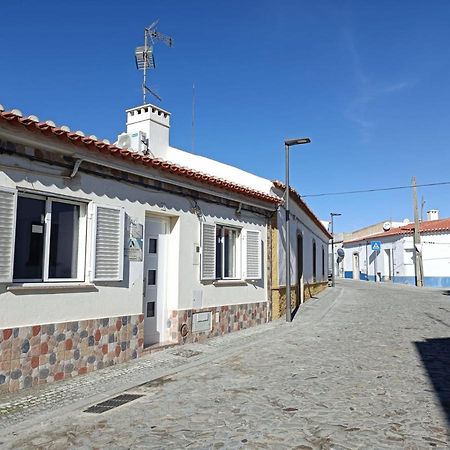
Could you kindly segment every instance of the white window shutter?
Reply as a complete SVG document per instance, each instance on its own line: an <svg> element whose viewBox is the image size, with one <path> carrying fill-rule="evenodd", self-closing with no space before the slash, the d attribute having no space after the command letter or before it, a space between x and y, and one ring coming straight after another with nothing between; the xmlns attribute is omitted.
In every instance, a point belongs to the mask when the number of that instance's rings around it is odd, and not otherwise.
<svg viewBox="0 0 450 450"><path fill-rule="evenodd" d="M17 191L11 189L0 188L0 282L6 283L12 282L13 274L14 249L15 243L16 214L17 196Z"/></svg>
<svg viewBox="0 0 450 450"><path fill-rule="evenodd" d="M245 230L244 236L244 252L245 264L244 279L261 279L262 266L261 243L261 236L260 231L256 230Z"/></svg>
<svg viewBox="0 0 450 450"><path fill-rule="evenodd" d="M92 249L93 255L92 273L91 278L95 281L121 281L123 277L124 243L124 209L98 205L94 205L93 242Z"/></svg>
<svg viewBox="0 0 450 450"><path fill-rule="evenodd" d="M216 228L215 224L202 223L202 227L201 266L201 280L212 280L216 279Z"/></svg>

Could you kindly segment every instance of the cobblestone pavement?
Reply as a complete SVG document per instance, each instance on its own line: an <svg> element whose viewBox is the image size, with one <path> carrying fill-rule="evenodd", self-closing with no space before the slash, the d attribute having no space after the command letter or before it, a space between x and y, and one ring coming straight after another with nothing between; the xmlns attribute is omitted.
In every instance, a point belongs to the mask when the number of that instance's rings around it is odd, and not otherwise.
<svg viewBox="0 0 450 450"><path fill-rule="evenodd" d="M292 324L277 322L212 340L205 344L192 344L167 350L144 359L104 370L66 382L0 400L0 445L6 449L127 448L190 448L197 449L222 448L373 449L390 448L413 449L450 447L449 425L450 409L450 294L440 291L362 282L340 281L337 286L303 305ZM83 413L88 406L126 391L144 395L138 399L102 414Z"/></svg>

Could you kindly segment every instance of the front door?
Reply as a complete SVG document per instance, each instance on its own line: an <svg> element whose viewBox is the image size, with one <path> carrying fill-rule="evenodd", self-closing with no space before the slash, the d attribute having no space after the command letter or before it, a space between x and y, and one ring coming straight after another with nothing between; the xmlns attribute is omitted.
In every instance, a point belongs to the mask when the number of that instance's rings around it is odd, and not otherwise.
<svg viewBox="0 0 450 450"><path fill-rule="evenodd" d="M298 301L302 304L304 300L303 283L303 238L301 234L297 234L297 279L298 297Z"/></svg>
<svg viewBox="0 0 450 450"><path fill-rule="evenodd" d="M384 266L385 280L392 280L392 272L391 253L391 249L385 249L384 258Z"/></svg>
<svg viewBox="0 0 450 450"><path fill-rule="evenodd" d="M166 265L166 238L168 230L168 224L164 219L146 218L145 227L145 240L144 249L145 253L144 264L144 303L143 307L144 317L144 346L148 346L160 342L162 337L164 322L163 318L165 310L165 301Z"/></svg>
<svg viewBox="0 0 450 450"><path fill-rule="evenodd" d="M360 278L360 272L359 255L358 253L354 253L353 256L353 279L359 280Z"/></svg>

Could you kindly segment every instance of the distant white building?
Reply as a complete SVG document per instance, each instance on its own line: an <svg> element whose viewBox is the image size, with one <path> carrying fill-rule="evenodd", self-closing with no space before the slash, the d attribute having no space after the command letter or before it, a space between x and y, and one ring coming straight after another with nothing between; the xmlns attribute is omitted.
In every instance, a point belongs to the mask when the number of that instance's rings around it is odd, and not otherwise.
<svg viewBox="0 0 450 450"><path fill-rule="evenodd" d="M409 223L409 219L404 219L404 222L393 222L389 220L382 221L350 232L346 232L334 233L334 255L331 257L332 249L331 242L329 247L330 255L330 272L331 270L331 264L334 264L335 272L336 277L345 278L344 267L344 261L342 255L341 248L343 247L343 243L349 241L355 241L359 238L367 239L370 236L382 233L388 229L401 226Z"/></svg>
<svg viewBox="0 0 450 450"><path fill-rule="evenodd" d="M383 232L360 236L352 239L344 238L343 247L345 254L343 262L344 271L344 277L361 280L382 281L414 285L415 283L413 234L414 230L414 223L409 223L389 229ZM450 218L439 219L438 210L430 210L428 214L428 220L420 223L421 247L424 272L424 284L428 287L450 287ZM372 242L380 242L381 248L379 252L372 250Z"/></svg>

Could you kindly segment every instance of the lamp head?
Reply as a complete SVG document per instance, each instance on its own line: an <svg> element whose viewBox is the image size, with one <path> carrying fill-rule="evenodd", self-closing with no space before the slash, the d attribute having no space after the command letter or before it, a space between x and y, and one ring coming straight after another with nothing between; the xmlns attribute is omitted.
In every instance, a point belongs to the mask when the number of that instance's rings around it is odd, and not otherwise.
<svg viewBox="0 0 450 450"><path fill-rule="evenodd" d="M289 147L290 146L305 144L307 144L311 142L310 138L300 138L296 139L291 139L285 140L285 145Z"/></svg>

